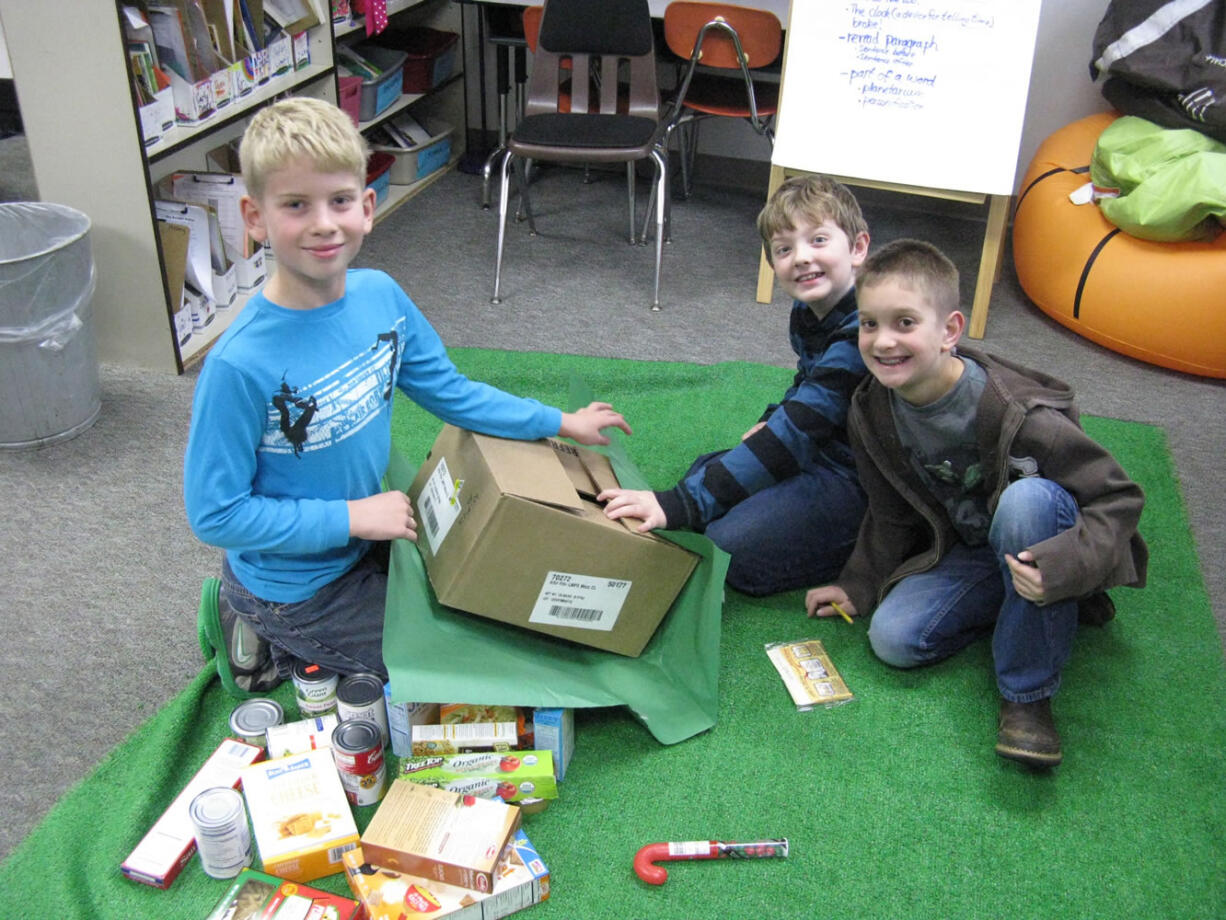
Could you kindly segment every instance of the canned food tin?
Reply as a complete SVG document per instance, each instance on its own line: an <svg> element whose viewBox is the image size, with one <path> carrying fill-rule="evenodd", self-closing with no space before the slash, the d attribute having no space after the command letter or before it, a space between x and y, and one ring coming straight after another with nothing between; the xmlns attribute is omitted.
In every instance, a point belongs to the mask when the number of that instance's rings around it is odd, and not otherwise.
<svg viewBox="0 0 1226 920"><path fill-rule="evenodd" d="M284 712L282 706L274 700L266 698L247 699L234 708L229 721L230 729L239 739L253 745L261 747L265 746L267 728L271 726L282 724L284 719Z"/></svg>
<svg viewBox="0 0 1226 920"><path fill-rule="evenodd" d="M374 723L364 720L348 720L340 723L334 731L332 737L333 757L348 800L351 804L359 806L375 804L382 799L385 790L386 770L383 747L378 728Z"/></svg>
<svg viewBox="0 0 1226 920"><path fill-rule="evenodd" d="M383 683L376 675L368 673L358 673L347 676L340 681L336 693L338 718L342 721L351 720L364 720L372 722L379 728L382 744L386 748L389 741L388 715L384 695Z"/></svg>
<svg viewBox="0 0 1226 920"><path fill-rule="evenodd" d="M335 672L317 665L298 661L294 666L292 676L296 691L296 700L301 715L305 718L322 715L336 711L336 690L340 676Z"/></svg>
<svg viewBox="0 0 1226 920"><path fill-rule="evenodd" d="M252 862L252 844L243 797L237 790L227 787L212 787L202 791L193 798L189 806L189 816L195 830L196 845L203 871L211 877L219 879L233 878Z"/></svg>

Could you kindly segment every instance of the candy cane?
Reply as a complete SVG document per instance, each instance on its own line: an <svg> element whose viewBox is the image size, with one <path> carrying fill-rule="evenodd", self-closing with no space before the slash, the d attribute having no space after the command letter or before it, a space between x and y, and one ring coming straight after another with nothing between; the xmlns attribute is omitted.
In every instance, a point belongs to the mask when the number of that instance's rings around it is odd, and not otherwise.
<svg viewBox="0 0 1226 920"><path fill-rule="evenodd" d="M651 843L641 848L634 858L634 871L644 882L655 885L662 885L668 877L666 868L654 864L658 861L677 860L767 858L788 856L788 838L779 838L749 842L727 842L711 840Z"/></svg>

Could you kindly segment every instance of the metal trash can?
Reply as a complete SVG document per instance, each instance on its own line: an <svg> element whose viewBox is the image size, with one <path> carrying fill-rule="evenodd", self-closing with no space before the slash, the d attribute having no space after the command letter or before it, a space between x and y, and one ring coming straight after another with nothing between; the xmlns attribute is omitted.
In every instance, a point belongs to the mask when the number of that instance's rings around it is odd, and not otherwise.
<svg viewBox="0 0 1226 920"><path fill-rule="evenodd" d="M0 202L0 449L25 449L39 447L80 434L94 422L100 410L100 386L91 308L95 284L95 268L89 241L90 219L84 214L67 206L41 202Z"/></svg>

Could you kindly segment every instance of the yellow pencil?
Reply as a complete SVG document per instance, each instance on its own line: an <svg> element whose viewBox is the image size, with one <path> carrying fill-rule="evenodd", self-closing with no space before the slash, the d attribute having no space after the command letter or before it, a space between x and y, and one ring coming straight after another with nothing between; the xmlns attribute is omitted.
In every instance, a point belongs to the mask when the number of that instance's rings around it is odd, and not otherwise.
<svg viewBox="0 0 1226 920"><path fill-rule="evenodd" d="M852 619L849 615L838 603L831 601L831 605L836 612L849 624L853 623Z"/></svg>

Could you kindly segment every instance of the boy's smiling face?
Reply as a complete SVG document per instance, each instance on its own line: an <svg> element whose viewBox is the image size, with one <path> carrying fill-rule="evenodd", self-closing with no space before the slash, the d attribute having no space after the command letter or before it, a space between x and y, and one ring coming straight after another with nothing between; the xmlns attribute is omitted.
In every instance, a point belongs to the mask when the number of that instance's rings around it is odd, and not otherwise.
<svg viewBox="0 0 1226 920"><path fill-rule="evenodd" d="M783 290L796 300L806 303L818 318L824 317L854 285L855 271L867 255L869 240L867 232L858 234L853 240L829 218L819 223L800 217L793 228L776 233L770 240L771 259L775 274Z"/></svg>
<svg viewBox="0 0 1226 920"><path fill-rule="evenodd" d="M264 291L271 301L287 308L310 309L335 301L344 295L346 271L373 225L375 191L365 187L358 177L347 172L322 172L309 160L299 159L269 174L260 198L244 198L241 210L251 237L272 246L277 268Z"/></svg>
<svg viewBox="0 0 1226 920"><path fill-rule="evenodd" d="M870 373L884 386L893 390L912 405L927 405L947 393L961 375L962 365L953 353L965 322L963 314L955 309L944 319L919 286L907 283L898 278L885 278L857 291L859 322L858 344L861 355Z"/></svg>

